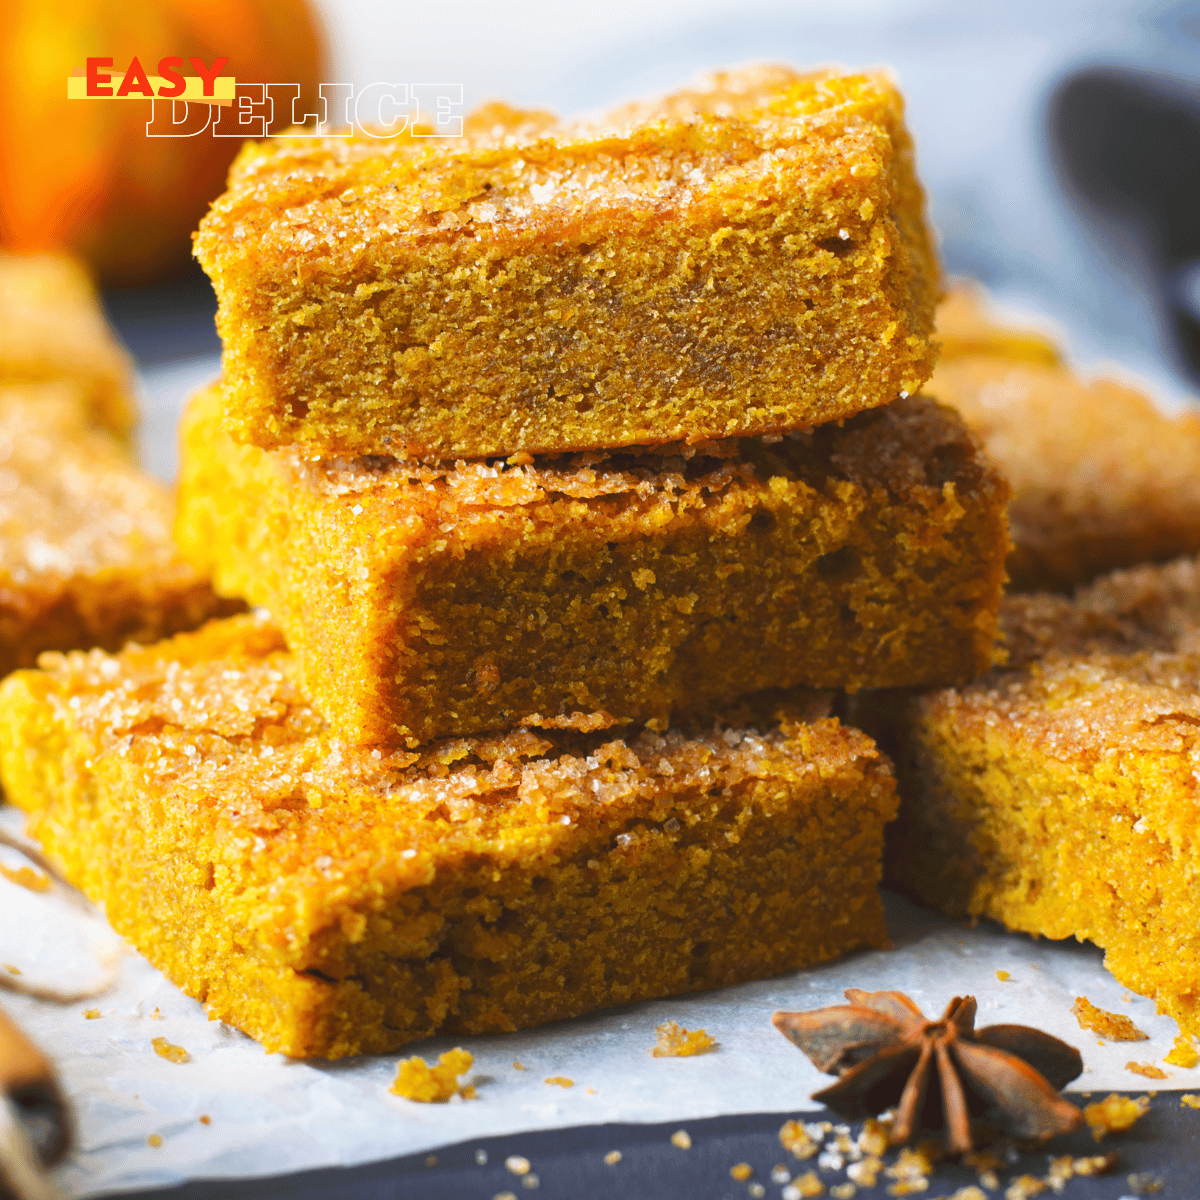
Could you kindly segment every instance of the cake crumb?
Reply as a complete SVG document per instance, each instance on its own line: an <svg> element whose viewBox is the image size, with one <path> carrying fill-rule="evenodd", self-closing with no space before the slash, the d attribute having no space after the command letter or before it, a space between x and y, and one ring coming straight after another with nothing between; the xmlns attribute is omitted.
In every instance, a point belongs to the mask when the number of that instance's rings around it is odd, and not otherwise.
<svg viewBox="0 0 1200 1200"><path fill-rule="evenodd" d="M21 975L22 971L14 965L8 963L4 963L3 966L6 971L15 976Z"/></svg>
<svg viewBox="0 0 1200 1200"><path fill-rule="evenodd" d="M810 1170L783 1188L781 1200L802 1200L823 1195L824 1191L824 1186L815 1171Z"/></svg>
<svg viewBox="0 0 1200 1200"><path fill-rule="evenodd" d="M1158 1067L1148 1063L1141 1063L1130 1061L1125 1064L1127 1070L1147 1078L1154 1079L1166 1079L1170 1076Z"/></svg>
<svg viewBox="0 0 1200 1200"><path fill-rule="evenodd" d="M748 1195L754 1200L761 1200L766 1194L766 1189L761 1183L753 1182L748 1186Z"/></svg>
<svg viewBox="0 0 1200 1200"><path fill-rule="evenodd" d="M741 1162L730 1168L729 1175L736 1181L743 1182L751 1178L754 1169L747 1162Z"/></svg>
<svg viewBox="0 0 1200 1200"><path fill-rule="evenodd" d="M201 1124L207 1125L211 1125L211 1117L206 1114L201 1114L198 1119Z"/></svg>
<svg viewBox="0 0 1200 1200"><path fill-rule="evenodd" d="M82 1014L85 1019L92 1020L100 1018L102 1014L98 1008L89 1008L84 1010Z"/></svg>
<svg viewBox="0 0 1200 1200"><path fill-rule="evenodd" d="M779 1132L779 1140L784 1149L790 1152L798 1159L803 1160L813 1157L820 1150L820 1143L811 1136L803 1124L795 1120L789 1120L784 1123Z"/></svg>
<svg viewBox="0 0 1200 1200"><path fill-rule="evenodd" d="M514 1060L512 1064L513 1069L519 1071L526 1071L527 1069L523 1064L516 1060Z"/></svg>
<svg viewBox="0 0 1200 1200"><path fill-rule="evenodd" d="M1109 1133L1123 1131L1131 1127L1149 1108L1149 1100L1143 1097L1131 1098L1112 1093L1101 1101L1086 1105L1084 1109L1084 1116L1096 1140L1100 1140Z"/></svg>
<svg viewBox="0 0 1200 1200"><path fill-rule="evenodd" d="M155 1037L152 1042L153 1049L158 1056L176 1064L182 1064L191 1060L188 1052L182 1047L171 1043L164 1037Z"/></svg>
<svg viewBox="0 0 1200 1200"><path fill-rule="evenodd" d="M1200 1054L1197 1050L1192 1037L1186 1034L1181 1034L1175 1038L1172 1049L1164 1058L1164 1063L1187 1069L1195 1068L1200 1062Z"/></svg>
<svg viewBox="0 0 1200 1200"><path fill-rule="evenodd" d="M439 1103L448 1101L452 1096L461 1094L457 1084L457 1077L469 1070L473 1062L473 1056L460 1048L455 1048L440 1055L437 1066L429 1067L421 1057L414 1056L399 1063L395 1080L389 1090L394 1094L406 1099L424 1103Z"/></svg>
<svg viewBox="0 0 1200 1200"><path fill-rule="evenodd" d="M516 1194L507 1190L494 1195L493 1200L518 1200Z"/></svg>
<svg viewBox="0 0 1200 1200"><path fill-rule="evenodd" d="M690 1032L671 1019L656 1027L657 1043L652 1051L653 1057L686 1057L704 1053L712 1049L716 1044L714 1039L703 1029Z"/></svg>
<svg viewBox="0 0 1200 1200"><path fill-rule="evenodd" d="M425 1160L425 1164L427 1168L432 1168L436 1166L438 1162L438 1159L436 1155L428 1155Z"/></svg>
<svg viewBox="0 0 1200 1200"><path fill-rule="evenodd" d="M1026 1200L1045 1191L1048 1185L1043 1179L1027 1174L1014 1178L1004 1194L1005 1200Z"/></svg>
<svg viewBox="0 0 1200 1200"><path fill-rule="evenodd" d="M506 1168L511 1173L515 1175L522 1176L528 1173L531 1169L531 1164L529 1160L523 1156L516 1155L512 1155L506 1158L505 1163Z"/></svg>
<svg viewBox="0 0 1200 1200"><path fill-rule="evenodd" d="M1126 1181L1131 1191L1137 1195L1161 1193L1165 1184L1161 1178L1148 1172L1138 1174L1129 1174Z"/></svg>
<svg viewBox="0 0 1200 1200"><path fill-rule="evenodd" d="M163 1146L163 1138L157 1134L150 1134L147 1139L147 1144L151 1147L157 1148Z"/></svg>
<svg viewBox="0 0 1200 1200"><path fill-rule="evenodd" d="M1114 1041L1127 1041L1148 1040L1148 1035L1142 1031L1126 1016L1105 1011L1093 1005L1086 997L1081 996L1076 999L1071 1011L1076 1017L1080 1028L1092 1031L1101 1036Z"/></svg>
<svg viewBox="0 0 1200 1200"><path fill-rule="evenodd" d="M570 1088L574 1086L574 1080L568 1077L559 1075L548 1077L543 1081L547 1084L559 1086L565 1089Z"/></svg>
<svg viewBox="0 0 1200 1200"><path fill-rule="evenodd" d="M837 1200L850 1200L856 1193L856 1186L852 1183L847 1182L831 1186L830 1191L830 1196Z"/></svg>
<svg viewBox="0 0 1200 1200"><path fill-rule="evenodd" d="M615 1165L621 1161L623 1156L619 1150L613 1150L604 1155L604 1162L608 1165Z"/></svg>
<svg viewBox="0 0 1200 1200"><path fill-rule="evenodd" d="M522 1178L522 1186L528 1189L533 1189L540 1186L540 1178L534 1173L530 1172Z"/></svg>
<svg viewBox="0 0 1200 1200"><path fill-rule="evenodd" d="M477 1149L474 1156L475 1158L475 1162L479 1165L486 1165L488 1161L488 1154L486 1150L482 1149Z"/></svg>
<svg viewBox="0 0 1200 1200"><path fill-rule="evenodd" d="M150 1015L151 1019L158 1020L162 1019L160 1010L157 1006L154 1010Z"/></svg>
<svg viewBox="0 0 1200 1200"><path fill-rule="evenodd" d="M691 1148L692 1142L690 1136L687 1131L681 1129L672 1134L670 1140L673 1145L680 1149L686 1150Z"/></svg>
<svg viewBox="0 0 1200 1200"><path fill-rule="evenodd" d="M10 868L0 861L0 876L17 885L34 892L47 892L51 886L51 880L49 876L43 873L36 871L28 865L23 865L16 869Z"/></svg>
<svg viewBox="0 0 1200 1200"><path fill-rule="evenodd" d="M1200 1096L1194 1094L1186 1093L1181 1096L1181 1107L1186 1107L1194 1109L1200 1109Z"/></svg>
<svg viewBox="0 0 1200 1200"><path fill-rule="evenodd" d="M1010 980L1011 976L1009 972L998 968L995 973L997 979L1002 982Z"/></svg>

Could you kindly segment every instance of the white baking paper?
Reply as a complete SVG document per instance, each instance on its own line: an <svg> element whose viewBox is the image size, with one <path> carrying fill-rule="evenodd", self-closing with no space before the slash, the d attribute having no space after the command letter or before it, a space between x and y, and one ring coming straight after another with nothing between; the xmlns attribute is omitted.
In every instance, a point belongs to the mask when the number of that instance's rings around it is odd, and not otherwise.
<svg viewBox="0 0 1200 1200"><path fill-rule="evenodd" d="M1080 1048L1086 1068L1071 1090L1200 1089L1200 1071L1166 1067L1169 1079L1151 1082L1125 1069L1127 1061L1160 1064L1176 1033L1174 1022L1155 1015L1152 1001L1130 995L1103 969L1101 952L1091 946L1031 940L986 923L975 928L933 916L894 896L887 897L892 950L860 953L834 964L725 990L644 1003L512 1035L431 1040L404 1049L429 1061L455 1044L468 1049L476 1061L463 1082L475 1083L477 1100L423 1105L389 1095L399 1055L315 1063L265 1054L250 1038L205 1017L202 1009L132 950L120 954L115 986L101 997L65 1005L13 995L0 996L11 1015L57 1064L78 1120L78 1147L56 1176L68 1198L171 1183L199 1177L261 1175L386 1158L488 1135L593 1123L680 1121L726 1113L813 1108L808 1094L828 1083L769 1023L775 1009L809 1009L840 1002L845 987L904 990L928 1013L938 1015L953 993L978 997L980 1023L1032 1023ZM102 977L113 948L112 934L98 936L76 909L0 880L0 962L21 969L22 978L87 977L81 958L91 945ZM1080 1029L1069 1008L1080 994L1102 1008L1129 1015L1150 1040L1108 1044ZM715 1051L687 1059L652 1057L656 1026L669 1019L717 1038ZM156 1055L151 1042L157 1036L188 1051L189 1061L179 1065ZM20 814L0 808L0 827L19 833ZM570 1088L544 1082L555 1075L574 1081Z"/></svg>

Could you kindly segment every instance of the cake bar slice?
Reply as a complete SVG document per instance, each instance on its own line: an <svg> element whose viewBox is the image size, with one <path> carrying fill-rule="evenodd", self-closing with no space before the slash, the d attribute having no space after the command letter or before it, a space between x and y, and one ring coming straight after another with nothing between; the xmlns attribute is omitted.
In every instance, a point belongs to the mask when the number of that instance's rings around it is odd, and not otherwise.
<svg viewBox="0 0 1200 1200"><path fill-rule="evenodd" d="M331 734L296 685L294 666L277 631L254 616L230 618L148 648L44 657L42 670L18 672L0 686L0 772L7 797L30 813L30 830L141 953L218 1017L288 1055L331 1057L388 1050L435 1033L482 1033L518 1029L612 1005L764 977L886 942L878 884L883 826L895 809L891 767L866 736L789 702L762 701L709 730L628 735L519 732L439 742L416 750L351 748Z"/></svg>
<svg viewBox="0 0 1200 1200"><path fill-rule="evenodd" d="M446 458L568 451L779 431L840 418L917 390L934 365L930 334L939 280L898 92L885 76L756 68L716 76L700 88L574 125L492 104L468 120L463 137L286 138L245 147L196 237L196 254L217 291L227 379L226 428L239 440L269 447L298 441L344 452Z"/></svg>
<svg viewBox="0 0 1200 1200"><path fill-rule="evenodd" d="M1007 566L1014 590L1068 590L1113 569L1200 551L1200 414L1167 417L1143 393L1104 378L1086 385L1051 357L1054 347L1039 335L1009 330L990 322L976 297L956 291L939 308L938 327L946 348L926 390L940 401L955 406L982 439L987 453L1009 479L1014 491L1008 512L1014 547Z"/></svg>
<svg viewBox="0 0 1200 1200"><path fill-rule="evenodd" d="M34 664L41 650L99 646L114 649L131 639L149 641L196 626L215 613L235 611L243 606L216 598L207 579L182 559L170 537L175 508L168 490L133 466L123 445L109 431L92 424L84 396L75 384L63 382L0 388L0 673Z"/></svg>
<svg viewBox="0 0 1200 1200"><path fill-rule="evenodd" d="M1089 939L1106 950L1106 965L1123 985L1155 999L1186 1031L1200 1035L1200 927L1197 903L1200 815L1200 560L1185 559L1113 574L1068 598L1048 595L1009 597L1001 610L1011 662L968 687L874 705L894 731L903 798L900 817L890 831L887 870L891 883L950 915L989 916L1016 930L1051 937Z"/></svg>
<svg viewBox="0 0 1200 1200"><path fill-rule="evenodd" d="M63 254L20 255L0 252L0 387L65 380L74 383L91 418L124 440L136 421L133 364L108 325L91 280L81 262Z"/></svg>
<svg viewBox="0 0 1200 1200"><path fill-rule="evenodd" d="M215 575L217 590L269 609L284 631L309 696L340 736L355 742L426 741L434 737L557 722L575 713L605 712L615 721L665 725L673 712L702 710L760 688L788 686L846 688L965 682L990 666L1006 548L1004 508L1008 492L954 412L924 399L908 399L811 432L768 441L747 439L617 454L421 466L392 459L316 459L310 452L237 446L220 433L220 393L215 387L194 399L185 418L177 540L196 568Z"/></svg>

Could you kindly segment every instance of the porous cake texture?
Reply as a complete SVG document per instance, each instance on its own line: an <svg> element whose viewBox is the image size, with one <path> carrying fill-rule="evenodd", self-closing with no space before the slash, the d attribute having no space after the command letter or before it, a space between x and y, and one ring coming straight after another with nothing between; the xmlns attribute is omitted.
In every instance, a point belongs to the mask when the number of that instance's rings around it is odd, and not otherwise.
<svg viewBox="0 0 1200 1200"><path fill-rule="evenodd" d="M272 447L297 441L349 453L446 458L571 451L783 431L837 419L917 391L934 365L930 333L939 281L899 93L885 76L758 67L715 76L699 88L576 124L492 104L467 121L463 137L293 138L247 144L196 237L196 254L216 289L227 380L225 427L237 440Z"/></svg>
<svg viewBox="0 0 1200 1200"><path fill-rule="evenodd" d="M883 825L895 812L891 766L866 736L822 715L813 699L763 700L704 730L604 734L520 732L442 741L416 750L353 748L334 736L300 691L280 634L258 617L232 617L148 648L45 656L42 670L17 672L0 687L0 771L7 797L30 813L30 830L126 938L210 1012L287 1055L328 1057L385 1051L436 1033L484 1033L525 1027L611 1005L764 977L886 942L878 891Z"/></svg>
<svg viewBox="0 0 1200 1200"><path fill-rule="evenodd" d="M67 255L51 254L22 255L0 252L0 387L66 380L76 384L80 398L93 420L123 439L128 436L136 420L133 365L107 323L90 277L82 263Z"/></svg>
<svg viewBox="0 0 1200 1200"><path fill-rule="evenodd" d="M1182 560L1115 573L1078 592L1073 600L1045 594L1007 597L1001 612L1011 662L967 687L880 704L896 748L903 797L899 819L889 832L887 871L890 882L949 915L989 916L1016 930L1051 937L1089 939L1106 950L1106 965L1122 984L1157 1001L1188 1032L1200 1035L1200 925L1196 900L1200 860L1200 560Z"/></svg>
<svg viewBox="0 0 1200 1200"><path fill-rule="evenodd" d="M168 490L133 466L123 445L106 430L93 424L83 392L72 382L0 387L0 674L35 663L41 650L99 646L114 650L130 639L154 641L165 635L197 626L214 613L236 611L241 605L217 599L208 581L181 557L170 537L175 508Z"/></svg>
<svg viewBox="0 0 1200 1200"><path fill-rule="evenodd" d="M673 712L695 712L761 688L800 685L848 689L967 681L991 665L1005 553L1005 485L953 411L916 397L802 434L513 463L501 461L429 465L378 458L315 458L310 451L239 447L220 433L220 392L215 387L195 397L185 418L177 538L186 556L224 593L267 608L283 628L307 693L338 734L353 742L426 741L432 737L559 722L583 712L663 728Z"/></svg>
<svg viewBox="0 0 1200 1200"><path fill-rule="evenodd" d="M991 323L972 292L953 292L938 310L938 329L946 347L926 391L959 410L1013 486L1009 515L1013 546L1008 566L1013 589L1066 591L1113 569L1200 551L1200 414L1167 417L1149 398L1130 387L1104 378L1086 385L1050 357L1054 346L1038 334L1009 330Z"/></svg>

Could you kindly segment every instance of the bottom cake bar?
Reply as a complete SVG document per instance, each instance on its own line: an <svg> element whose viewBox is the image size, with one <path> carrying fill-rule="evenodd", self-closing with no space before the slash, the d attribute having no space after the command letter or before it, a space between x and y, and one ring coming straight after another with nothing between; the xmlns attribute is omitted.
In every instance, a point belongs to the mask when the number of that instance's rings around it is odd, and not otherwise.
<svg viewBox="0 0 1200 1200"><path fill-rule="evenodd" d="M30 813L30 830L139 951L217 1017L287 1055L332 1057L390 1050L426 1035L514 1030L616 1004L760 978L886 942L878 885L884 824L895 814L895 786L889 762L866 736L824 716L817 697L760 698L705 731L655 733L588 728L451 739L413 750L347 746L333 738L294 682L294 664L274 626L244 615L144 648L45 655L42 670L17 672L0 687L0 768L8 797Z"/></svg>
<svg viewBox="0 0 1200 1200"><path fill-rule="evenodd" d="M890 882L950 915L986 915L1028 934L1087 939L1106 949L1106 966L1123 985L1152 998L1189 1033L1200 1031L1200 560L1115 572L1068 598L1048 595L1010 596L1000 610L1011 662L969 686L901 700L873 696L867 724L896 749L902 796L900 817L889 831L886 869Z"/></svg>

